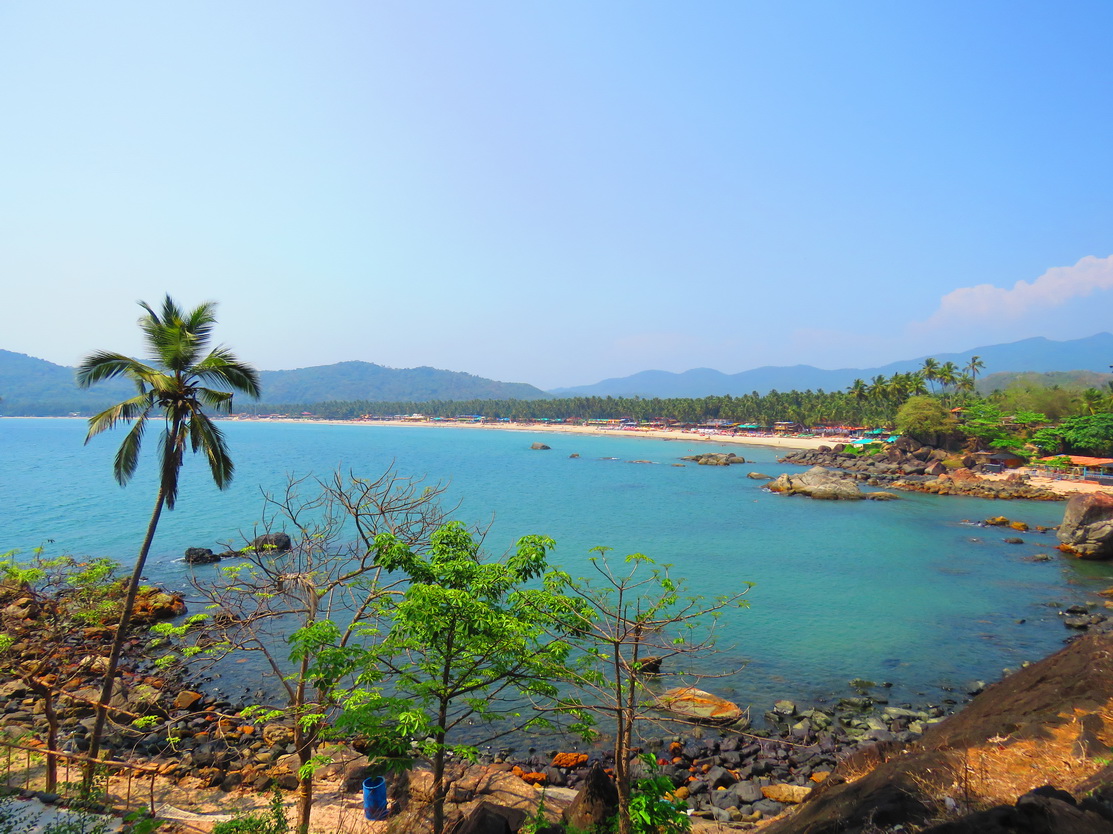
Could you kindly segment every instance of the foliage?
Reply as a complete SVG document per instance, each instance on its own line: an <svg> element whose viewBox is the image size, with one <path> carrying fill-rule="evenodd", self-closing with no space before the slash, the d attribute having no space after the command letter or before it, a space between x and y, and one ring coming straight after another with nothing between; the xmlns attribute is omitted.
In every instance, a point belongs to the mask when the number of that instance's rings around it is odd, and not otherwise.
<svg viewBox="0 0 1113 834"><path fill-rule="evenodd" d="M112 469L119 485L126 485L137 470L143 436L152 416L162 421L159 489L152 514L127 589L96 709L88 755L92 764L99 756L122 647L125 642L142 574L163 507L173 510L177 498L179 475L187 445L193 453L204 453L216 486L221 489L229 484L235 471L222 433L205 411L229 412L234 390L258 398L258 372L238 360L228 349L218 346L205 353L215 322L215 305L208 301L186 313L167 295L159 312L140 301L146 314L137 321L153 360L150 365L120 353L97 351L86 357L76 370L76 382L82 389L107 380L123 378L135 384L137 394L91 417L85 443L123 421L132 425L117 452ZM91 779L91 763L84 781L88 789Z"/></svg>
<svg viewBox="0 0 1113 834"><path fill-rule="evenodd" d="M276 787L267 813L254 813L241 816L237 816L232 819L217 823L212 830L212 834L286 834L289 827L280 790Z"/></svg>
<svg viewBox="0 0 1113 834"><path fill-rule="evenodd" d="M926 396L915 396L906 401L899 409L896 416L896 426L899 432L925 442L929 442L941 435L947 435L957 427L957 421L939 399Z"/></svg>
<svg viewBox="0 0 1113 834"><path fill-rule="evenodd" d="M633 781L629 812L634 834L682 834L691 830L691 821L687 813L687 804L673 795L674 787L670 779L661 773L659 766L653 754L643 754L640 758L648 770L648 776Z"/></svg>
<svg viewBox="0 0 1113 834"><path fill-rule="evenodd" d="M1045 453L1061 453L1107 457L1113 456L1113 412L1067 418L1058 426L1037 431L1031 440Z"/></svg>
<svg viewBox="0 0 1113 834"><path fill-rule="evenodd" d="M402 596L389 604L389 628L381 640L366 645L365 670L359 682L376 686L384 672L389 676L390 698L365 689L346 703L338 728L359 731L373 741L414 739L419 753L433 762L433 821L436 834L443 831L446 792L445 767L449 755L475 759L475 745L454 742L455 731L462 726L492 724L491 738L516 730L550 728L554 725L546 713L522 707L523 702L545 704L557 700L557 681L567 678L571 647L567 639L574 622L567 617L567 601L559 595L528 585L547 573L546 557L554 542L541 536L525 536L505 561L486 561L479 543L461 522L449 522L432 533L426 549L416 550L391 533L382 533L374 541L379 564L388 572L405 574L408 583Z"/></svg>

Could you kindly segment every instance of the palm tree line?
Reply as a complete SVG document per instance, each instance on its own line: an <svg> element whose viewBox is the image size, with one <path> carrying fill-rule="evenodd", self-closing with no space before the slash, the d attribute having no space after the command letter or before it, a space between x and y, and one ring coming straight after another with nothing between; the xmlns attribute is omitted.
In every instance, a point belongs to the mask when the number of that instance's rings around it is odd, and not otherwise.
<svg viewBox="0 0 1113 834"><path fill-rule="evenodd" d="M985 365L977 355L963 368L929 358L919 370L855 381L844 391L813 390L706 396L701 398L616 397L581 396L540 400L451 400L378 402L361 400L267 406L276 412L296 414L306 412L325 419L353 419L418 414L430 417L449 418L473 416L494 420L529 421L575 421L628 419L646 423L697 424L714 420L765 427L784 421L806 425L892 426L898 410L911 396L931 394L939 397L951 408L975 396L975 381Z"/></svg>

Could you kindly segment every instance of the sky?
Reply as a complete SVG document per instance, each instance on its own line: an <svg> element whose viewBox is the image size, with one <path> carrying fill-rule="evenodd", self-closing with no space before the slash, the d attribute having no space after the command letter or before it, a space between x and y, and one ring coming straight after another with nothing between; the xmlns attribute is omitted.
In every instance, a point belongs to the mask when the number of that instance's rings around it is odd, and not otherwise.
<svg viewBox="0 0 1113 834"><path fill-rule="evenodd" d="M585 2L280 2L99 3L11 0L0 5L0 347L71 366L95 348L141 355L137 301L219 302L217 337L243 360L268 371L360 360L400 368L426 365L550 389L643 371L711 367L730 374L762 365L861 367L1037 336L1070 340L1113 329L1113 3L1095 2L747 2Z"/></svg>

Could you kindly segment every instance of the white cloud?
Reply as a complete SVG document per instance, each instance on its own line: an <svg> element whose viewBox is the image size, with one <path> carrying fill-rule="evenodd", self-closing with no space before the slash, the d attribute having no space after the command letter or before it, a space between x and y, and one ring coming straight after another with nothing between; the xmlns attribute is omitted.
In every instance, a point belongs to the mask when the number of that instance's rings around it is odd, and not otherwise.
<svg viewBox="0 0 1113 834"><path fill-rule="evenodd" d="M914 330L926 331L948 326L962 320L983 321L987 318L1016 320L1060 306L1073 299L1087 296L1096 291L1113 289L1113 256L1102 258L1087 255L1072 266L1052 268L1031 282L1020 280L1010 289L984 284L956 289L942 297L939 308L925 321L913 325Z"/></svg>

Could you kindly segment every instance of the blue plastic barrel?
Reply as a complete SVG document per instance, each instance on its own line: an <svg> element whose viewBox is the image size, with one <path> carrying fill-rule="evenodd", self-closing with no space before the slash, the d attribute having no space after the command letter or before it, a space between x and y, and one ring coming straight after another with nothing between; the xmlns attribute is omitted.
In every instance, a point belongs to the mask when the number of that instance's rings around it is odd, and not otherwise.
<svg viewBox="0 0 1113 834"><path fill-rule="evenodd" d="M387 818L388 814L387 785L384 776L366 778L363 783L363 801L366 820L382 820Z"/></svg>

